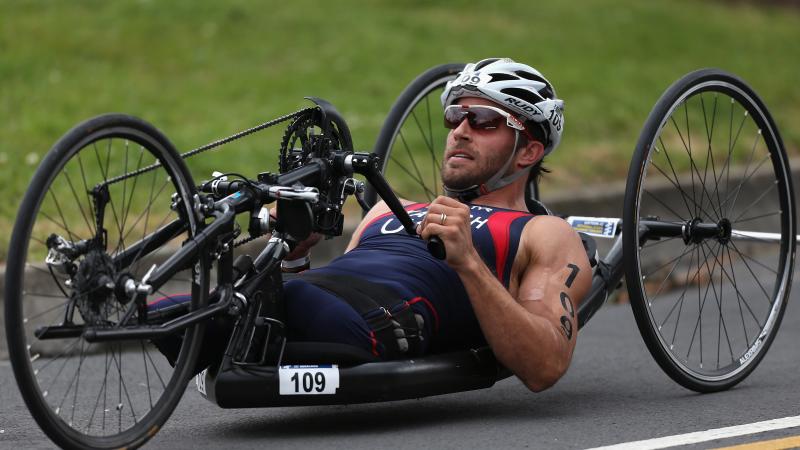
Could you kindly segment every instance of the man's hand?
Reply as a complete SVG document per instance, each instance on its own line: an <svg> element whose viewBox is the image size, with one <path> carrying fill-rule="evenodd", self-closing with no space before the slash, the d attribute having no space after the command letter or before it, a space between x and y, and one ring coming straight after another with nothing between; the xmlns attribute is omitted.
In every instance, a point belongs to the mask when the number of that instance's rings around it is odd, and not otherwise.
<svg viewBox="0 0 800 450"><path fill-rule="evenodd" d="M313 231L306 239L298 243L290 253L286 255L285 260L290 261L300 259L308 255L312 247L316 245L322 239L322 235ZM277 208L271 208L269 211L271 222L277 222Z"/></svg>
<svg viewBox="0 0 800 450"><path fill-rule="evenodd" d="M481 259L474 247L472 240L472 235L470 227L470 206L448 197L438 196L429 206L427 215L418 226L417 231L423 239L428 240L433 236L438 236L444 243L446 250L446 262L457 271L462 268Z"/></svg>
<svg viewBox="0 0 800 450"><path fill-rule="evenodd" d="M295 247L285 258L287 260L293 260L301 258L309 254L312 247L319 243L322 238L322 234L314 232L312 232L309 237L302 241L298 243Z"/></svg>

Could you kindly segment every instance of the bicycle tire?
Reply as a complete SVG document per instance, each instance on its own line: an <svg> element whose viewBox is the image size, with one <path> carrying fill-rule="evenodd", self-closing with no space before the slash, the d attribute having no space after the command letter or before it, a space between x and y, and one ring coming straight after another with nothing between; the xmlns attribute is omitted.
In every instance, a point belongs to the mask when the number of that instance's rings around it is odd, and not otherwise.
<svg viewBox="0 0 800 450"><path fill-rule="evenodd" d="M789 296L794 263L796 231L793 191L787 155L777 128L764 103L742 79L718 69L704 69L690 73L671 85L656 103L643 127L628 172L623 215L623 247L626 282L633 314L648 349L664 372L683 387L700 392L713 392L727 389L743 381L760 363L778 331ZM653 240L639 239L645 220L658 220L681 225L681 235ZM714 224L717 236L704 238L698 231L702 223Z"/></svg>
<svg viewBox="0 0 800 450"><path fill-rule="evenodd" d="M123 308L115 303L112 294L99 294L91 290L76 295L77 276L58 272L53 265L38 262L47 248L43 236L61 234L70 242L93 237L100 223L106 231L106 243L74 260L77 265L87 264L86 273L94 273L86 261L92 251L99 262L126 249L125 239L148 236L148 225L180 216L188 222L188 229L171 240L176 245L197 233L202 226L192 210L195 187L190 173L169 140L153 126L137 118L120 114L106 114L83 122L66 133L47 154L36 171L21 204L10 243L5 286L5 321L10 360L22 397L35 420L52 441L63 448L109 448L138 447L151 438L167 419L182 396L198 355L203 329L202 323L186 330L178 357L171 369L162 356L156 353L150 342L86 344L80 335L49 340L39 338L32 333L41 326L60 325L68 318L80 329L90 323L112 326ZM128 173L159 161L162 166L109 187L109 207L99 222L90 195L80 193L118 174ZM189 281L173 278L174 287L184 288L191 283L192 307L197 308L207 303L208 265L202 257ZM141 251L125 269L138 276L150 267ZM179 199L174 210L170 209L170 185ZM91 378L92 369L98 369L103 381ZM133 196L138 184L147 197ZM115 156L124 153L124 163ZM127 383L137 376L139 383ZM68 382L62 396L61 386Z"/></svg>

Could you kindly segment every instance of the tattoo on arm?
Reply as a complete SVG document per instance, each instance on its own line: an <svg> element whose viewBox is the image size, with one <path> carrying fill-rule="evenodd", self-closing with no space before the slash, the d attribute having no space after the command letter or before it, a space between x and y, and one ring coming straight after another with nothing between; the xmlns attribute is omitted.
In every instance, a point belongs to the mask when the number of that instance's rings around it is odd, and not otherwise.
<svg viewBox="0 0 800 450"><path fill-rule="evenodd" d="M571 340L572 334L572 323L570 319L565 315L560 317L561 327L562 331L567 339L567 340Z"/></svg>
<svg viewBox="0 0 800 450"><path fill-rule="evenodd" d="M562 306L567 313L568 311L570 318L574 317L574 309L570 298L565 292L561 292L560 295L561 302Z"/></svg>
<svg viewBox="0 0 800 450"><path fill-rule="evenodd" d="M573 283L575 278L580 270L578 266L574 264L571 263L566 266L571 270L571 272L567 279L565 283L566 287L570 288L571 287Z"/></svg>
<svg viewBox="0 0 800 450"><path fill-rule="evenodd" d="M569 316L565 315L561 316L560 320L561 324L561 329L568 341L571 339L573 333L572 322L571 318L574 318L574 308L571 301L570 297L565 292L561 292L560 297L562 306Z"/></svg>

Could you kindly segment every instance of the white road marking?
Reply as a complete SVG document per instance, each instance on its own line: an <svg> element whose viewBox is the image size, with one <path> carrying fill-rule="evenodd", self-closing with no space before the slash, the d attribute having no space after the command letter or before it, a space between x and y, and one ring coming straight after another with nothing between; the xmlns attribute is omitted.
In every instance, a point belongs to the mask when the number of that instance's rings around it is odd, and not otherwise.
<svg viewBox="0 0 800 450"><path fill-rule="evenodd" d="M683 445L694 444L718 439L722 439L800 426L800 416L793 416L784 418L708 430L664 437L630 442L595 448L588 450L636 450L659 449Z"/></svg>

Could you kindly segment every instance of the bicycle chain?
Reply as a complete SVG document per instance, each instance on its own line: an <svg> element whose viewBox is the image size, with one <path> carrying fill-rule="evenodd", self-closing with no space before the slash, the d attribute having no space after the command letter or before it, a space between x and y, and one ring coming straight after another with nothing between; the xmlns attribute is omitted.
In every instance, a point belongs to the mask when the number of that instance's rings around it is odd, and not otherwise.
<svg viewBox="0 0 800 450"><path fill-rule="evenodd" d="M315 107L309 107L294 112L271 120L224 138L217 140L179 155L183 160L241 138L286 121L300 116L316 109ZM161 166L160 162L131 172L120 175L106 181L101 185L108 186L153 170Z"/></svg>
<svg viewBox="0 0 800 450"><path fill-rule="evenodd" d="M310 119L301 120L302 116L315 110L317 107L309 107L281 116L245 130L239 132L227 137L219 139L179 155L183 159L187 159L201 153L221 146L254 133L292 119L297 119L287 130L282 138L281 149L283 153L291 137L297 129L300 124L305 125ZM156 163L132 172L126 173L110 179L101 184L101 186L108 186L145 173L161 167L161 163ZM261 234L256 236L249 236L234 242L232 247L236 248L265 235ZM282 154L281 161L283 162L286 155Z"/></svg>
<svg viewBox="0 0 800 450"><path fill-rule="evenodd" d="M249 236L236 241L234 241L233 247L236 248L259 238L263 236L265 236L265 234L259 234L261 235L253 236Z"/></svg>

